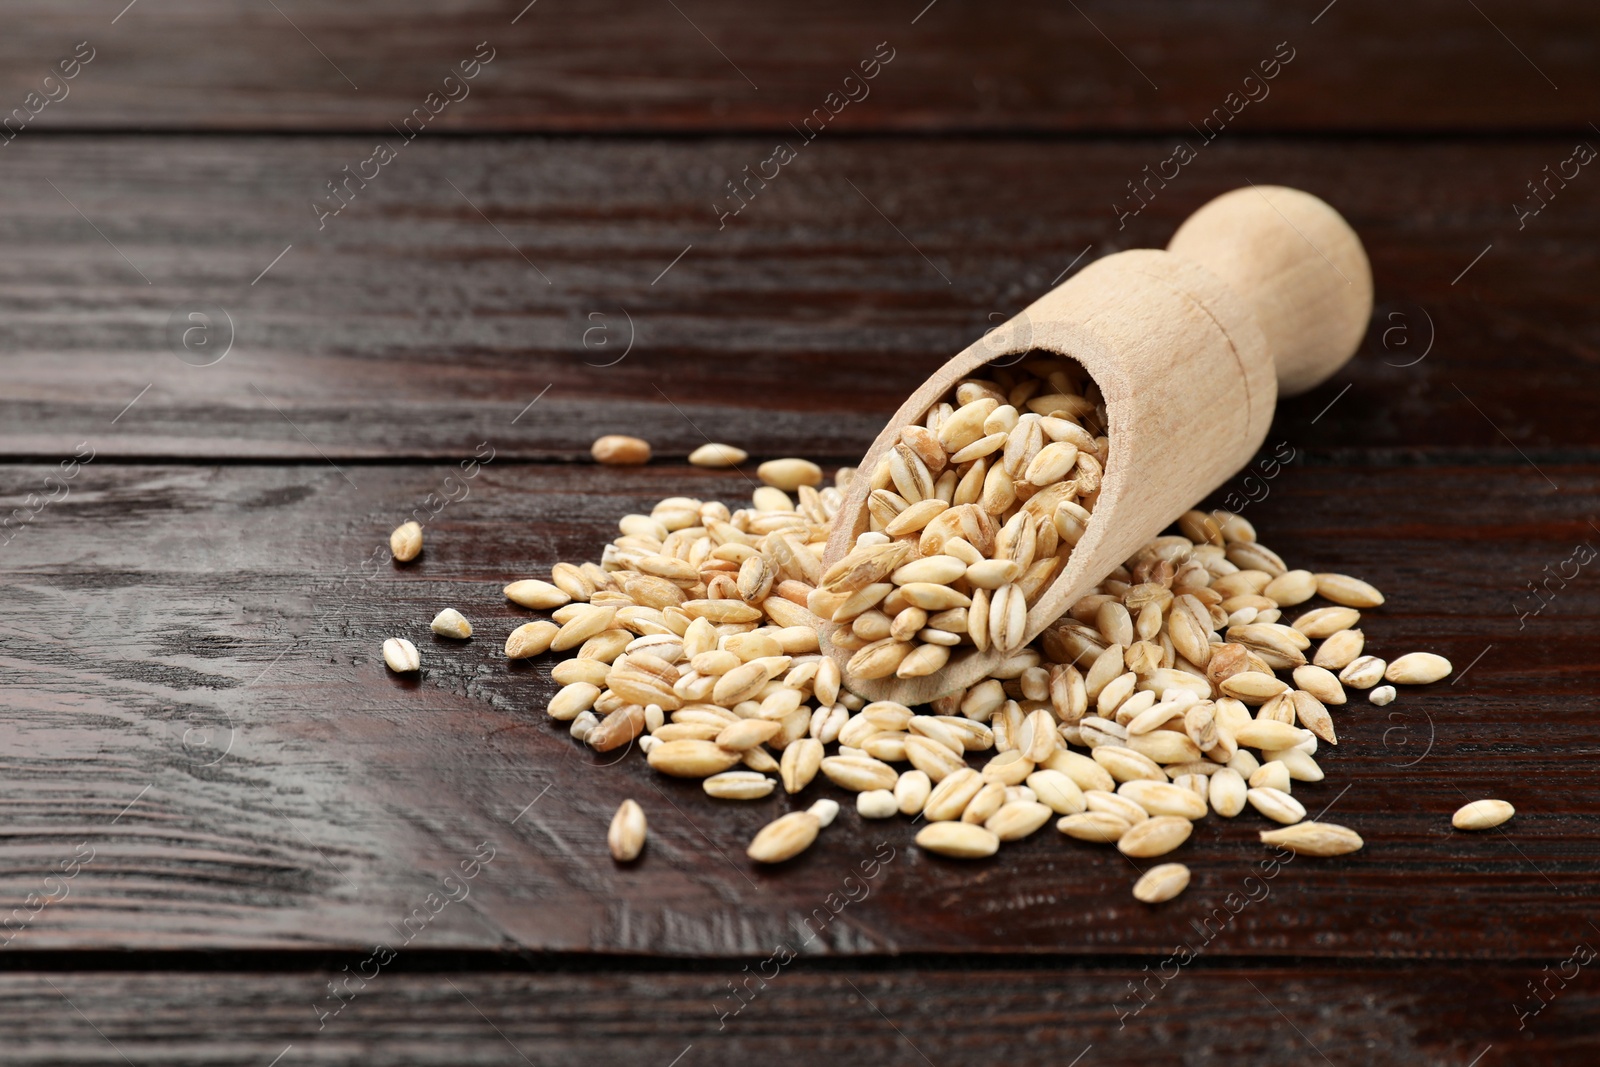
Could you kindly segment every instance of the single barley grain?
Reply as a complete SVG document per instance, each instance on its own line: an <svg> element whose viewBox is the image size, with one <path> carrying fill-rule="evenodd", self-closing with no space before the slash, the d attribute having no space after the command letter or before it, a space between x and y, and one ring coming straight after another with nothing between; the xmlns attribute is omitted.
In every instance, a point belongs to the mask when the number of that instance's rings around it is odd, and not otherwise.
<svg viewBox="0 0 1600 1067"><path fill-rule="evenodd" d="M1158 763L1146 756L1127 748L1103 745L1093 749L1092 754L1094 760L1105 768L1114 780L1120 783L1138 779L1148 779L1153 781L1164 782L1168 780L1165 772Z"/></svg>
<svg viewBox="0 0 1600 1067"><path fill-rule="evenodd" d="M777 783L765 775L748 770L740 771L726 771L705 778L702 783L703 790L710 796L720 799L745 800L761 799L771 794Z"/></svg>
<svg viewBox="0 0 1600 1067"><path fill-rule="evenodd" d="M1146 780L1133 780L1120 784L1116 793L1135 802L1152 816L1178 816L1192 821L1204 818L1207 812L1206 799L1189 790L1171 783Z"/></svg>
<svg viewBox="0 0 1600 1067"><path fill-rule="evenodd" d="M1306 570L1290 570L1272 579L1263 589L1261 595L1284 607L1294 606L1311 599L1318 591L1318 581L1316 575Z"/></svg>
<svg viewBox="0 0 1600 1067"><path fill-rule="evenodd" d="M1147 904L1161 903L1173 899L1185 890L1190 883L1191 875L1189 868L1180 863L1165 863L1153 867L1142 875L1134 885L1133 894L1136 899Z"/></svg>
<svg viewBox="0 0 1600 1067"><path fill-rule="evenodd" d="M588 745L598 751L610 751L631 743L643 733L645 728L644 708L637 704L626 704L609 712L585 739Z"/></svg>
<svg viewBox="0 0 1600 1067"><path fill-rule="evenodd" d="M1273 761L1283 763L1292 781L1317 782L1324 780L1324 773L1312 755L1301 749L1287 749L1285 750L1268 750L1265 754Z"/></svg>
<svg viewBox="0 0 1600 1067"><path fill-rule="evenodd" d="M1104 746L1125 748L1128 740L1127 728L1119 723L1097 716L1086 716L1076 724L1079 743L1092 750Z"/></svg>
<svg viewBox="0 0 1600 1067"><path fill-rule="evenodd" d="M1053 753L1043 764L1045 768L1063 773L1084 791L1096 790L1114 793L1116 782L1105 768L1088 756L1062 748Z"/></svg>
<svg viewBox="0 0 1600 1067"><path fill-rule="evenodd" d="M598 687L605 684L610 671L609 664L593 659L571 659L555 664L551 669L550 678L559 685L565 686L578 682L584 682Z"/></svg>
<svg viewBox="0 0 1600 1067"><path fill-rule="evenodd" d="M1079 840L1103 843L1117 842L1131 827L1130 823L1116 814L1100 811L1087 811L1064 816L1057 821L1056 826L1061 833Z"/></svg>
<svg viewBox="0 0 1600 1067"><path fill-rule="evenodd" d="M744 719L724 727L714 739L719 746L731 751L740 752L755 748L770 740L782 730L781 722L766 719Z"/></svg>
<svg viewBox="0 0 1600 1067"><path fill-rule="evenodd" d="M869 756L835 756L822 759L820 765L821 772L832 782L840 787L853 792L892 789L898 778L898 773L887 763Z"/></svg>
<svg viewBox="0 0 1600 1067"><path fill-rule="evenodd" d="M733 446L716 443L707 443L693 450L688 457L690 464L705 468L723 468L734 467L748 459L748 453Z"/></svg>
<svg viewBox="0 0 1600 1067"><path fill-rule="evenodd" d="M704 778L728 769L740 760L739 754L722 748L711 741L701 740L675 740L661 743L653 748L648 757L648 762L653 769L675 777Z"/></svg>
<svg viewBox="0 0 1600 1067"><path fill-rule="evenodd" d="M1037 766L1019 750L1014 749L999 754L986 763L981 773L985 781L998 783L1003 786L1020 785Z"/></svg>
<svg viewBox="0 0 1600 1067"><path fill-rule="evenodd" d="M620 805L610 824L607 837L608 845L615 861L625 863L638 858L646 841L647 831L646 817L641 807L631 799L627 799Z"/></svg>
<svg viewBox="0 0 1600 1067"><path fill-rule="evenodd" d="M814 487L821 484L823 475L820 467L809 461L797 458L783 458L766 461L758 466L757 473L763 483L788 492L793 492L803 486Z"/></svg>
<svg viewBox="0 0 1600 1067"><path fill-rule="evenodd" d="M932 822L917 833L915 842L920 848L949 857L965 859L982 858L994 855L998 850L1001 839L997 834L981 825L954 821Z"/></svg>
<svg viewBox="0 0 1600 1067"><path fill-rule="evenodd" d="M1270 788L1287 793L1291 791L1292 777L1286 763L1279 758L1262 763L1248 779L1249 786L1253 788Z"/></svg>
<svg viewBox="0 0 1600 1067"><path fill-rule="evenodd" d="M513 582L505 586L503 591L506 598L524 607L539 610L547 610L561 607L572 601L570 594L551 583L532 579L527 579Z"/></svg>
<svg viewBox="0 0 1600 1067"><path fill-rule="evenodd" d="M740 753L741 761L747 769L764 774L780 772L779 762L764 748L756 748Z"/></svg>
<svg viewBox="0 0 1600 1067"><path fill-rule="evenodd" d="M1345 685L1359 689L1368 689L1382 681L1387 667L1386 661L1376 656L1362 655L1353 660L1342 669L1338 676L1339 681Z"/></svg>
<svg viewBox="0 0 1600 1067"><path fill-rule="evenodd" d="M423 529L416 521L408 521L395 529L390 536L390 545L393 558L400 562L411 562L421 553L423 545Z"/></svg>
<svg viewBox="0 0 1600 1067"><path fill-rule="evenodd" d="M811 814L817 818L821 827L825 828L831 825L841 809L837 801L827 797L814 802L807 810Z"/></svg>
<svg viewBox="0 0 1600 1067"><path fill-rule="evenodd" d="M1306 821L1278 829L1261 831L1260 836L1262 843L1284 847L1297 854L1326 857L1341 855L1359 850L1364 845L1361 837L1351 829L1335 824L1312 821Z"/></svg>
<svg viewBox="0 0 1600 1067"><path fill-rule="evenodd" d="M922 814L930 822L958 820L968 805L986 784L980 774L971 768L964 767L947 776L933 787L923 806Z"/></svg>
<svg viewBox="0 0 1600 1067"><path fill-rule="evenodd" d="M1107 812L1116 815L1131 825L1136 825L1149 819L1149 813L1140 805L1132 799L1116 793L1097 790L1084 791L1087 810L1093 812Z"/></svg>
<svg viewBox="0 0 1600 1067"><path fill-rule="evenodd" d="M1389 663L1383 677L1388 682L1402 684L1430 684L1441 680L1451 674L1452 664L1445 657L1430 653L1418 652L1404 655Z"/></svg>
<svg viewBox="0 0 1600 1067"><path fill-rule="evenodd" d="M955 755L962 755L967 749L969 740L975 740L975 736L970 729L974 724L963 727L957 720L945 721L937 717L929 716L914 716L909 721L908 726L911 732L927 738L949 748Z"/></svg>
<svg viewBox="0 0 1600 1067"><path fill-rule="evenodd" d="M1303 727L1309 730L1319 738L1331 744L1338 744L1330 715L1320 700L1311 693L1304 690L1295 690L1291 695L1296 718Z"/></svg>
<svg viewBox="0 0 1600 1067"><path fill-rule="evenodd" d="M785 747L780 762L780 773L786 792L792 794L800 792L815 778L825 754L824 743L814 738L806 737L798 740Z"/></svg>
<svg viewBox="0 0 1600 1067"><path fill-rule="evenodd" d="M1306 814L1304 806L1286 792L1275 788L1262 786L1249 789L1247 793L1247 801L1259 812L1271 820L1284 824L1291 824L1299 822L1304 819Z"/></svg>
<svg viewBox="0 0 1600 1067"><path fill-rule="evenodd" d="M1270 720L1257 719L1237 729L1235 736L1239 745L1260 749L1290 748L1302 743L1312 735L1310 731L1297 728L1286 723Z"/></svg>
<svg viewBox="0 0 1600 1067"><path fill-rule="evenodd" d="M539 655L549 650L551 643L559 630L557 624L541 620L520 625L509 634L505 643L505 654L508 659L523 659Z"/></svg>
<svg viewBox="0 0 1600 1067"><path fill-rule="evenodd" d="M1246 804L1247 786L1243 777L1235 770L1225 766L1212 775L1209 780L1208 795L1211 810L1227 818L1233 818L1241 812Z"/></svg>
<svg viewBox="0 0 1600 1067"><path fill-rule="evenodd" d="M614 434L603 436L595 440L591 447L591 455L598 462L609 465L640 465L648 462L651 457L651 448L647 441L635 437Z"/></svg>
<svg viewBox="0 0 1600 1067"><path fill-rule="evenodd" d="M1118 849L1126 855L1136 858L1151 858L1171 852L1188 839L1192 832L1192 824L1188 819L1176 816L1153 816L1133 826L1123 834L1117 842Z"/></svg>
<svg viewBox="0 0 1600 1067"><path fill-rule="evenodd" d="M919 770L911 770L902 773L897 781L893 791L900 813L909 816L921 814L932 789L932 783L927 774Z"/></svg>
<svg viewBox="0 0 1600 1067"><path fill-rule="evenodd" d="M440 611L429 624L434 633L447 637L464 640L471 637L473 629L470 623L460 612L453 608L447 608Z"/></svg>
<svg viewBox="0 0 1600 1067"><path fill-rule="evenodd" d="M1047 768L1033 771L1026 779L1027 787L1033 791L1037 799L1057 814L1068 815L1086 811L1086 802L1082 790L1073 779L1061 771Z"/></svg>
<svg viewBox="0 0 1600 1067"><path fill-rule="evenodd" d="M814 842L822 826L821 820L809 811L800 811L787 814L767 825L753 839L747 849L747 855L757 862L771 864L779 863L792 858L802 852Z"/></svg>
<svg viewBox="0 0 1600 1067"><path fill-rule="evenodd" d="M964 760L943 745L927 737L912 735L905 741L905 752L907 760L915 768L927 774L932 781L936 783L966 767Z"/></svg>
<svg viewBox="0 0 1600 1067"><path fill-rule="evenodd" d="M397 673L415 672L420 669L420 656L412 642L403 638L391 638L385 640L382 647L382 656L389 669Z"/></svg>
<svg viewBox="0 0 1600 1067"><path fill-rule="evenodd" d="M571 722L569 728L569 735L579 742L586 742L588 737L599 724L599 720L592 710L579 713Z"/></svg>
<svg viewBox="0 0 1600 1067"><path fill-rule="evenodd" d="M1383 604L1385 598L1375 587L1365 582L1346 575L1330 573L1315 574L1318 595L1336 604L1352 608L1372 608Z"/></svg>
<svg viewBox="0 0 1600 1067"><path fill-rule="evenodd" d="M1291 627L1308 638L1325 639L1342 630L1354 627L1360 617L1359 612L1352 608L1344 607L1324 607L1309 611L1296 618Z"/></svg>
<svg viewBox="0 0 1600 1067"><path fill-rule="evenodd" d="M1129 750L1139 753L1161 765L1192 762L1202 759L1202 750L1182 731L1162 729L1143 735L1129 737L1127 743Z"/></svg>
<svg viewBox="0 0 1600 1067"><path fill-rule="evenodd" d="M998 782L985 781L979 791L968 803L960 815L960 819L965 822L983 824L1006 802L1006 794L1008 787Z"/></svg>
<svg viewBox="0 0 1600 1067"><path fill-rule="evenodd" d="M894 793L888 790L869 790L857 794L856 806L859 816L869 819L885 819L897 814L899 809Z"/></svg>
<svg viewBox="0 0 1600 1067"><path fill-rule="evenodd" d="M1334 671L1342 670L1361 655L1364 645L1364 633L1358 629L1341 629L1331 634L1325 639L1312 659L1314 665Z"/></svg>
<svg viewBox="0 0 1600 1067"><path fill-rule="evenodd" d="M1393 685L1381 685L1371 690L1368 695L1369 702L1377 706L1386 706L1396 700L1397 692Z"/></svg>
<svg viewBox="0 0 1600 1067"><path fill-rule="evenodd" d="M1223 694L1248 704L1259 705L1281 693L1289 691L1290 687L1270 673L1257 671L1243 671L1224 678L1219 685Z"/></svg>
<svg viewBox="0 0 1600 1067"><path fill-rule="evenodd" d="M1020 840L1032 834L1042 827L1054 814L1049 807L1036 801L1019 800L1004 803L983 821L983 825L1003 842Z"/></svg>
<svg viewBox="0 0 1600 1067"><path fill-rule="evenodd" d="M1261 762L1255 755L1247 750L1239 749L1228 761L1226 765L1247 779L1259 769Z"/></svg>
<svg viewBox="0 0 1600 1067"><path fill-rule="evenodd" d="M1324 667L1312 664L1305 664L1294 669L1293 676L1295 685L1313 696L1324 705L1343 705L1347 698L1343 688L1334 674Z"/></svg>
<svg viewBox="0 0 1600 1067"><path fill-rule="evenodd" d="M1500 825L1512 818L1515 813L1514 806L1505 801L1496 799L1483 799L1466 804L1454 813L1451 823L1456 829L1474 831L1492 828Z"/></svg>

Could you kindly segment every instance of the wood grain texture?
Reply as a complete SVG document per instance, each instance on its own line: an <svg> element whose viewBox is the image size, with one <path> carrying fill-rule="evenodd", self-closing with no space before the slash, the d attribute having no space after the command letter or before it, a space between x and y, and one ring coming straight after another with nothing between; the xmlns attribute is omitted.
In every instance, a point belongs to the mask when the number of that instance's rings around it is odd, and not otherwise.
<svg viewBox="0 0 1600 1067"><path fill-rule="evenodd" d="M580 5L472 0L441 7L414 0L317 5L303 0L240 7L189 0L143 0L124 13L126 0L69 6L26 0L10 5L11 29L0 43L0 99L11 109L82 39L98 51L64 99L43 109L33 125L44 128L382 130L410 113L482 41L496 54L467 97L438 115L440 129L542 131L786 129L822 107L857 63L886 41L895 54L859 103L846 105L831 126L854 131L1180 131L1253 93L1234 124L1244 129L1375 130L1585 129L1599 82L1592 47L1600 22L1592 8L1553 0L1473 5L1434 0L1399 5L1231 0L1173 6L1159 2L1059 4L1033 0L997 11L975 0L904 0L878 5L700 0L672 5L596 0ZM1276 54L1294 58L1265 86L1243 82Z"/></svg>
<svg viewBox="0 0 1600 1067"><path fill-rule="evenodd" d="M1184 216L1218 192L1250 182L1281 182L1322 194L1351 221L1371 254L1378 293L1373 328L1348 370L1280 410L1306 447L1427 451L1519 448L1541 462L1600 444L1590 406L1600 334L1589 308L1600 239L1600 182L1576 180L1519 231L1513 203L1529 200L1523 183L1571 153L1566 140L1216 142L1121 230L1110 206L1141 168L1168 155L1167 142L819 141L719 232L711 204L727 177L771 150L762 142L416 141L320 232L308 205L322 183L372 150L357 138L20 138L5 151L14 194L1 203L0 321L6 388L0 399L0 453L59 458L87 438L106 456L287 457L460 457L486 439L509 458L574 458L600 432L625 428L650 438L661 456L683 455L710 436L733 436L752 453L858 457L900 400L938 364L1042 294L1062 272L1123 248L1163 245ZM172 313L203 301L222 306L237 327L233 351L213 367L188 366L168 349Z"/></svg>
<svg viewBox="0 0 1600 1067"><path fill-rule="evenodd" d="M935 959L914 970L725 961L693 974L633 962L636 972L417 973L406 956L362 986L340 1014L320 1021L316 1006L330 981L343 979L344 960L318 970L222 974L180 969L153 976L93 970L21 971L0 978L0 1030L18 1037L7 1045L8 1062L25 1066L197 1063L261 1067L281 1055L284 1063L387 1065L626 1065L796 1063L1008 1065L1023 1062L1141 1065L1152 1063L1267 1065L1315 1062L1401 1067L1427 1063L1489 1067L1536 1062L1562 1066L1592 1063L1600 1048L1590 1022L1600 1009L1591 974L1570 964L1556 974L1573 946L1553 960L1465 966L1451 961L1313 968L1269 963L1222 970L1201 962L1184 970L1122 965L1075 967L1058 963L972 967ZM1547 1005L1520 1028L1517 1013L1538 1005L1525 983L1544 979ZM744 981L738 1001L728 987Z"/></svg>
<svg viewBox="0 0 1600 1067"><path fill-rule="evenodd" d="M487 464L426 527L427 548L412 567L361 564L457 465L353 467L342 477L327 465L125 466L97 460L2 550L8 605L0 669L4 700L0 900L22 903L86 843L95 854L69 881L70 896L13 929L15 950L102 947L357 948L401 936L405 921L484 840L495 850L460 903L446 906L414 936L426 947L763 957L811 916L836 911L805 951L844 956L929 952L1102 954L1163 952L1259 873L1258 819L1207 820L1179 853L1196 881L1173 905L1151 911L1129 895L1138 871L1117 853L1041 832L987 865L950 862L917 852L902 821L868 825L847 812L804 856L778 870L756 870L741 853L754 831L794 802L712 803L693 782L660 780L634 753L601 767L544 716L549 660L507 666L499 651L504 634L530 614L500 598L505 580L544 573L553 560L595 558L617 516L671 494L748 493L738 472ZM1515 598L1597 533L1591 524L1600 471L1591 466L1530 467L1398 467L1314 465L1288 464L1246 514L1290 562L1366 576L1391 596L1363 622L1373 652L1441 651L1466 677L1403 695L1387 710L1355 702L1337 713L1341 744L1320 756L1329 780L1295 792L1365 835L1366 850L1336 861L1294 860L1269 881L1271 897L1219 926L1208 956L1555 958L1585 933L1600 850L1600 789L1578 769L1593 757L1600 599L1587 573L1558 590L1541 613L1518 618ZM628 795L645 805L653 832L640 864L615 867L603 843L611 812ZM1452 833L1449 813L1485 794L1513 800L1520 814L1502 833ZM416 640L426 668L417 679L387 674L378 647L393 634ZM465 646L431 636L426 621L451 604L473 619L479 634ZM51 468L4 466L6 506ZM839 909L841 897L876 856L867 898Z"/></svg>
<svg viewBox="0 0 1600 1067"><path fill-rule="evenodd" d="M1366 3L904 3L379 3L17 2L0 33L0 242L0 890L0 1059L16 1064L373 1064L1128 1063L1591 1064L1599 1054L1591 966L1562 982L1579 943L1599 944L1590 909L1600 860L1600 792L1593 783L1600 599L1573 546L1600 536L1600 424L1593 418L1600 186L1589 172L1529 194L1594 134L1596 9L1564 0ZM752 451L852 461L925 374L1083 265L1124 248L1162 245L1200 203L1245 181L1307 187L1349 217L1373 257L1378 308L1348 372L1281 407L1263 455L1212 501L1243 510L1286 557L1375 579L1392 599L1365 622L1374 647L1444 651L1465 678L1343 713L1328 782L1305 790L1368 837L1357 856L1283 867L1263 899L1218 924L1262 854L1248 823L1211 821L1179 854L1196 872L1188 893L1158 910L1131 901L1134 872L1117 854L1042 835L979 867L918 855L900 823L868 828L847 814L787 870L754 871L738 847L785 802L714 806L690 783L656 781L636 755L598 767L543 716L549 662L505 665L498 642L526 614L499 599L502 581L595 553L618 514L672 492L747 492L740 476L683 469L676 460L711 435ZM727 185L767 159L882 41L895 59L735 216ZM392 133L482 41L495 58L413 144ZM640 864L619 870L605 854L605 822L627 794L649 810L653 837ZM659 463L633 472L588 467L587 442L611 429L649 436ZM312 204L382 139L398 154L320 229ZM234 347L220 364L171 340L201 307L231 318ZM1502 832L1452 833L1448 813L1478 795L1508 796L1521 812ZM405 571L372 554L408 513L428 521L428 551ZM330 980L364 970L380 942L398 958L326 1025ZM417 640L427 671L409 683L384 672L377 647L394 632ZM95 51L61 100L28 97L80 40ZM801 955L735 1017L734 989L782 947ZM1183 943L1203 952L1134 1017L1135 992ZM472 616L480 636L453 648L424 628L446 602ZM1135 215L1131 183L1166 169L1181 141L1196 153ZM1292 47L1266 98L1240 106L1247 73ZM95 458L39 509L77 445ZM835 917L882 841L895 853ZM496 456L464 482L461 461Z"/></svg>

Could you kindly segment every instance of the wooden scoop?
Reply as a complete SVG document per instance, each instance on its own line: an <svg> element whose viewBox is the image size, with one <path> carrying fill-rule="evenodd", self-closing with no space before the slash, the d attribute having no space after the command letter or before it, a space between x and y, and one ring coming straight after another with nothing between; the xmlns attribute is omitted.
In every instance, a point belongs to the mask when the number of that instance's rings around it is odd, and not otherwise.
<svg viewBox="0 0 1600 1067"><path fill-rule="evenodd" d="M930 407L987 364L1040 349L1077 360L1099 387L1107 405L1110 451L1097 504L1061 575L1037 599L1026 616L1030 641L1123 562L1252 459L1266 436L1279 392L1297 395L1324 381L1352 357L1366 330L1372 307L1371 268L1357 235L1334 209L1313 195L1281 186L1250 186L1220 196L1187 218L1164 250L1129 250L1098 260L950 360L907 399L880 434L859 466L863 473L839 509L823 568L846 556L868 523L869 474L906 427L921 424ZM967 649L936 674L908 679L844 679L850 690L870 699L917 705L980 681L1006 655L991 648L986 654ZM851 653L829 647L843 670Z"/></svg>

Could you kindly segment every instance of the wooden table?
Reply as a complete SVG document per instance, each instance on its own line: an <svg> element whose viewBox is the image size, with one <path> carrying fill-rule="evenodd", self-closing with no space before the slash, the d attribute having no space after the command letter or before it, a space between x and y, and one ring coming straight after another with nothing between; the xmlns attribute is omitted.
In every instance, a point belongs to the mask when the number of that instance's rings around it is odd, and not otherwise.
<svg viewBox="0 0 1600 1067"><path fill-rule="evenodd" d="M177 0L63 5L17 0L0 43L0 103L30 120L1 145L3 552L0 900L5 903L0 1056L7 1064L678 1064L1591 1064L1600 1054L1596 890L1600 883L1600 578L1573 559L1600 542L1600 331L1594 316L1600 175L1572 161L1576 144L1600 145L1595 9L1566 2L1025 4L563 3L216 4ZM1345 372L1280 409L1267 446L1294 450L1277 478L1232 484L1264 538L1293 563L1367 576L1391 597L1365 624L1377 649L1440 651L1457 664L1451 682L1343 710L1327 781L1303 790L1367 838L1356 856L1291 863L1260 885L1253 823L1207 820L1184 851L1195 884L1169 906L1136 904L1122 857L1042 833L983 865L946 862L912 849L907 826L846 818L787 868L755 870L741 846L789 800L717 805L633 758L602 766L545 717L549 661L506 664L499 641L525 613L500 598L503 582L597 554L618 516L674 494L740 499L747 481L682 462L708 436L769 456L853 462L902 394L940 361L1086 263L1123 248L1160 245L1195 206L1245 181L1299 185L1332 201L1367 242L1379 297L1369 338ZM643 863L618 868L603 846L608 815L628 795L647 807L653 833ZM597 469L586 446L604 430L647 436L659 459L644 469ZM1481 795L1512 799L1520 814L1499 832L1452 833L1449 813ZM427 519L427 554L402 570L377 551L396 522ZM413 680L386 673L378 646L393 633L418 641L427 669ZM427 619L456 604L481 631L465 648L431 638ZM781 141L797 156L735 206L725 183L759 171ZM1138 202L1128 196L1182 141L1196 157ZM793 129L820 107L827 126L809 142ZM76 52L71 81L43 81Z"/></svg>

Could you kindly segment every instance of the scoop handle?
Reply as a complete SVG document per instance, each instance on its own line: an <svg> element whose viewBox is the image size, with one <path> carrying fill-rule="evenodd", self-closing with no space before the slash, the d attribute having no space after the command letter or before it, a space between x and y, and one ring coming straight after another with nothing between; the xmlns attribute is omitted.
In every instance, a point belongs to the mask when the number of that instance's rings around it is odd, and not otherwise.
<svg viewBox="0 0 1600 1067"><path fill-rule="evenodd" d="M1210 270L1238 294L1255 313L1277 372L1280 395L1294 395L1311 389L1338 371L1358 349L1372 313L1373 285L1370 265L1359 238L1337 210L1313 195L1289 187L1249 185L1223 194L1200 208L1183 223L1168 244L1168 250Z"/></svg>

